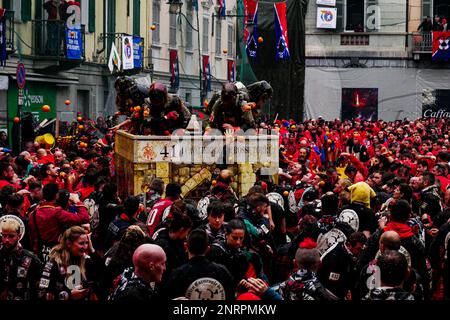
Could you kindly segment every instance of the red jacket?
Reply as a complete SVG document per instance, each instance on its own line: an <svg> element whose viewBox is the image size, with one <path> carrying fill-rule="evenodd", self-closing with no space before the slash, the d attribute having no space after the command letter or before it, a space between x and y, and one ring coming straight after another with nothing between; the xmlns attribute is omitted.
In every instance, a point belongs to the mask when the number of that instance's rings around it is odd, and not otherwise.
<svg viewBox="0 0 450 320"><path fill-rule="evenodd" d="M60 235L68 228L77 225L81 225L89 222L90 218L87 210L82 203L77 204L78 209L78 213L72 213L64 210L53 203L49 202L41 202L39 205L34 214L29 217L29 233L32 250L36 253L39 251L39 240L38 231L42 242L48 246L58 244Z"/></svg>

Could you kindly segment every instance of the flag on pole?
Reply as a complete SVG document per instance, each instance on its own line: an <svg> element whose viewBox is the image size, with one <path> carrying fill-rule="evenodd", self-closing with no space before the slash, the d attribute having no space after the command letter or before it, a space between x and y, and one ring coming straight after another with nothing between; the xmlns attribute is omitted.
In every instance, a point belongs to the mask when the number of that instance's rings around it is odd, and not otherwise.
<svg viewBox="0 0 450 320"><path fill-rule="evenodd" d="M286 5L285 1L280 3L274 3L275 19L275 24L276 46L276 60L280 60L289 59L290 57L288 42L288 34L286 14Z"/></svg>
<svg viewBox="0 0 450 320"><path fill-rule="evenodd" d="M228 60L228 78L227 78L229 82L234 82L235 80L235 73L234 60Z"/></svg>
<svg viewBox="0 0 450 320"><path fill-rule="evenodd" d="M226 17L226 0L217 0L218 6L219 8L218 13L219 17Z"/></svg>
<svg viewBox="0 0 450 320"><path fill-rule="evenodd" d="M114 43L112 43L110 55L108 65L108 67L111 73L113 73L116 66L117 70L120 70L121 63L121 59L119 55L116 47Z"/></svg>
<svg viewBox="0 0 450 320"><path fill-rule="evenodd" d="M170 50L170 71L171 75L170 82L172 88L176 90L178 90L179 86L179 64L177 50Z"/></svg>
<svg viewBox="0 0 450 320"><path fill-rule="evenodd" d="M248 55L253 58L256 58L257 54L257 50L258 44L257 40L258 36L257 29L257 22L258 0L244 0L244 13L245 17L244 20L245 24L244 35L244 40L246 44L246 51Z"/></svg>
<svg viewBox="0 0 450 320"><path fill-rule="evenodd" d="M433 32L432 58L433 61L449 61L450 59L450 32L446 31L448 32Z"/></svg>
<svg viewBox="0 0 450 320"><path fill-rule="evenodd" d="M210 66L209 57L208 55L203 55L203 87L206 93L210 91L211 91L211 70Z"/></svg>

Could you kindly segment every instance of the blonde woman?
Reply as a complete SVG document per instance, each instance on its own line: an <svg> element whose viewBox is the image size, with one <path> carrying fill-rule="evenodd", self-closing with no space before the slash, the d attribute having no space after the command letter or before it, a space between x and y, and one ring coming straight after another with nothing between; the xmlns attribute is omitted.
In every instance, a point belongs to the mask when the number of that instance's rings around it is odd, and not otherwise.
<svg viewBox="0 0 450 320"><path fill-rule="evenodd" d="M96 278L94 273L100 264L91 243L90 236L84 227L75 226L66 230L61 238L60 243L51 250L49 257L49 261L45 264L39 286L39 295L41 299L48 300L89 300L94 299L94 283L92 280Z"/></svg>

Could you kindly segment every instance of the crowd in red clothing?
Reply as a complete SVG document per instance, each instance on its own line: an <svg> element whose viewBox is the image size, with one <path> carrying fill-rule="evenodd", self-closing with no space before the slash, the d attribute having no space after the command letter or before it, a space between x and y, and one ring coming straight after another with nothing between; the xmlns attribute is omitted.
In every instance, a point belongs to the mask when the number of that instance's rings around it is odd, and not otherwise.
<svg viewBox="0 0 450 320"><path fill-rule="evenodd" d="M320 118L298 123L292 120L277 120L272 125L260 124L280 134L280 166L278 179L258 173L257 182L245 197L239 199L231 187L232 174L225 169L214 175L210 190L199 202L181 198L181 186L155 179L145 196L119 199L115 182L113 133L98 125L97 135L80 131L67 143L60 140L56 147L29 142L20 154L0 153L0 192L1 216L17 216L25 227L25 236L12 249L6 237L0 251L0 272L4 273L11 250L25 250L39 262L35 278L30 279L28 298L53 300L82 299L119 299L118 284L122 281L139 278L133 266L133 251L142 244L153 243L164 249L167 261L158 292L146 287L145 281L135 284L145 288L145 298L176 297L174 283L181 269L188 274L196 265L188 257L201 256L225 269L230 278L221 278L227 300L233 300L241 294L256 299L313 300L362 299L377 300L446 299L450 297L448 252L450 248L450 151L450 122L443 119L427 119L388 121L337 120L327 121ZM79 288L68 288L63 284L70 262L80 267L84 284ZM0 299L25 298L25 290L12 288L16 283L12 279L0 282ZM201 254L183 245L193 237L202 238L199 229L208 236L208 249ZM381 282L367 288L367 270L377 265L381 271ZM405 271L389 278L383 271L395 264L400 272L405 264ZM179 294L188 298L188 290Z"/></svg>

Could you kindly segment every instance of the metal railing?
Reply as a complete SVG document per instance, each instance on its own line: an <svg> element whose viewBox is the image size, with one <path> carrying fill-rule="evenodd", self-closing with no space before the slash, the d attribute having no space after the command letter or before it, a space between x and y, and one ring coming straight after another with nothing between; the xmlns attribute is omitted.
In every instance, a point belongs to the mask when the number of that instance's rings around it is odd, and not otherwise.
<svg viewBox="0 0 450 320"><path fill-rule="evenodd" d="M33 28L33 55L39 57L53 58L60 59L64 59L67 57L66 40L66 35L67 29L65 21L57 20L32 20ZM82 43L82 60L85 60L85 26L81 25Z"/></svg>
<svg viewBox="0 0 450 320"><path fill-rule="evenodd" d="M432 32L417 32L411 34L411 47L413 52L418 52L431 53L432 51L432 43L433 37Z"/></svg>

